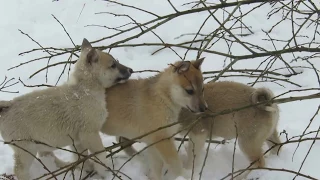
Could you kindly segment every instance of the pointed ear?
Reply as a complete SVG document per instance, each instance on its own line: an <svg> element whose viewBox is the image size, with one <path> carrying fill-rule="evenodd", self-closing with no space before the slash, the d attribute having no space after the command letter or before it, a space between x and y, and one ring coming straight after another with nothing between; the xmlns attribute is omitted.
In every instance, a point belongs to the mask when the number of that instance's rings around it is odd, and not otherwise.
<svg viewBox="0 0 320 180"><path fill-rule="evenodd" d="M179 65L174 68L175 72L178 72L180 74L189 70L191 62L190 64L190 61L182 61Z"/></svg>
<svg viewBox="0 0 320 180"><path fill-rule="evenodd" d="M89 41L85 38L84 38L81 46L81 50L88 49L92 49L92 47Z"/></svg>
<svg viewBox="0 0 320 180"><path fill-rule="evenodd" d="M93 48L91 48L86 57L86 62L87 60L88 64L90 64L98 62L99 56L97 51Z"/></svg>
<svg viewBox="0 0 320 180"><path fill-rule="evenodd" d="M196 69L200 69L201 66L205 58L206 57L201 57L203 58L198 59L192 63L193 65Z"/></svg>

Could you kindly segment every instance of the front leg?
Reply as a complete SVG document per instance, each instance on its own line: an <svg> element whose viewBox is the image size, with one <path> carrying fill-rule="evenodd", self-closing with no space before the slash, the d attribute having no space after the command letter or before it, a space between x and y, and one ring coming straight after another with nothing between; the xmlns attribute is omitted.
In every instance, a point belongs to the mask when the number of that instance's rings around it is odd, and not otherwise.
<svg viewBox="0 0 320 180"><path fill-rule="evenodd" d="M147 157L149 162L150 170L151 168L150 177L153 180L161 180L162 178L162 174L163 162L157 151L154 147L149 147L146 152L147 152Z"/></svg>
<svg viewBox="0 0 320 180"><path fill-rule="evenodd" d="M38 151L39 156L42 157L52 157L54 160L55 165L59 168L65 167L66 166L70 164L70 163L64 161L60 159L51 151Z"/></svg>
<svg viewBox="0 0 320 180"><path fill-rule="evenodd" d="M92 153L96 153L96 152L104 150L104 147L101 140L99 133L99 131L95 132L85 132L87 133L82 132L79 136L80 142L82 147L89 150ZM98 163L94 162L94 169L100 176L105 177L107 168ZM104 152L97 154L94 159L98 160L99 161L106 166L109 167L108 164L107 157L106 159L107 154Z"/></svg>
<svg viewBox="0 0 320 180"><path fill-rule="evenodd" d="M201 152L203 149L205 145L206 140L208 136L207 130L197 134L191 131L190 130L189 136L189 140L187 150L187 154L188 158L187 163L187 169L197 169L198 165L200 165L201 161L200 156Z"/></svg>
<svg viewBox="0 0 320 180"><path fill-rule="evenodd" d="M178 155L176 148L172 139L172 138L163 140L160 139L158 140L159 142L153 145L156 151L157 151L164 163L166 163L168 167L168 169L172 171L176 177L181 176L183 176L187 178L189 177L186 172L188 172L182 167L182 163ZM158 141L153 141L156 142Z"/></svg>
<svg viewBox="0 0 320 180"><path fill-rule="evenodd" d="M83 157L88 155L88 149L86 149L80 144L82 143L76 143L74 144L69 146L70 148L74 153L72 153L72 160L73 162L78 161L78 160L83 158ZM89 172L93 170L93 165L91 161L89 160L88 160L84 162L84 166L83 163L82 163L78 165L78 168L85 170L85 171Z"/></svg>

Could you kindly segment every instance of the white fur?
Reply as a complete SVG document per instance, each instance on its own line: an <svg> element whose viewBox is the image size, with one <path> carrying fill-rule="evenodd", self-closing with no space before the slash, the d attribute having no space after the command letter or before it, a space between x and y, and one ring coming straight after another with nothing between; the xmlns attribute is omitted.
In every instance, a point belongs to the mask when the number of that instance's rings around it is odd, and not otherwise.
<svg viewBox="0 0 320 180"><path fill-rule="evenodd" d="M88 150L93 153L104 149L99 133L100 128L105 121L108 115L105 98L105 88L109 87L115 84L117 78L122 76L119 70L110 67L114 60L111 56L107 56L98 50L94 50L92 58L87 55L92 48L88 41L84 39L81 54L74 71L73 76L73 80L60 86L32 92L13 99L10 103L6 103L9 107L5 109L1 112L0 123L0 132L5 141L13 141L12 147L14 151L15 165L14 170L15 174L19 180L30 180L29 168L34 158L30 153L36 156L37 152L41 154L50 154L55 149L50 147L63 147L75 143L78 153ZM94 163L94 168L100 176L105 176L105 168L99 164ZM96 156L102 163L107 164L106 153L101 153ZM34 140L42 142L50 146L36 144L29 140ZM87 170L91 169L91 165L86 165ZM1 102L0 107L5 103ZM56 159L56 162L63 162Z"/></svg>

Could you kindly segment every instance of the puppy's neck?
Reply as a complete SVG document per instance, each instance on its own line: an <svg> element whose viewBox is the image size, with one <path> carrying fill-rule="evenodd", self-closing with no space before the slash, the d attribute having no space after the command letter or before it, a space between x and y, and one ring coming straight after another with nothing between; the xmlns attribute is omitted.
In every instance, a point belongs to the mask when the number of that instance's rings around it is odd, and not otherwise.
<svg viewBox="0 0 320 180"><path fill-rule="evenodd" d="M162 103L163 102L166 106L168 108L175 114L179 114L181 110L182 107L173 101L171 93L171 87L174 82L173 81L173 75L169 68L165 70L155 77L155 81L151 86L153 92L155 93L157 99L158 97Z"/></svg>
<svg viewBox="0 0 320 180"><path fill-rule="evenodd" d="M90 89L92 91L99 91L104 92L104 88L100 82L87 68L82 62L77 62L74 72L71 75L71 76L70 80L66 83L70 86L78 86L82 87L86 89Z"/></svg>

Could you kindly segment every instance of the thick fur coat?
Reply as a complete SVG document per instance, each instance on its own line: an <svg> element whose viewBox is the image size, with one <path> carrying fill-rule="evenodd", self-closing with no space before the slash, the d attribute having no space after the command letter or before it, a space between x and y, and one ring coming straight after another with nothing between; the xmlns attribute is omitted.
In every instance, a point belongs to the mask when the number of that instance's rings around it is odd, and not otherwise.
<svg viewBox="0 0 320 180"><path fill-rule="evenodd" d="M232 82L216 82L212 83L204 84L204 98L208 105L208 110L205 114L197 115L183 108L178 119L181 124L180 130L185 130L180 134L184 135L188 133L190 140L187 149L188 155L187 168L191 169L195 161L195 167L199 167L202 163L199 159L205 145L205 141L210 138L210 130L213 138L220 137L227 139L234 139L238 135L238 143L242 151L251 162L255 162L252 167L265 167L265 161L263 155L262 145L265 141L270 148L276 143L280 143L279 134L277 130L277 126L279 119L279 109L277 105L272 103L263 104L231 113L217 116L215 117L201 118L198 123L190 128L193 123L201 116L212 113L217 113L226 110L244 107L257 103L270 100L274 97L273 93L268 89L264 88L259 88L257 89L240 83ZM132 155L136 153L136 150L131 146L125 149L126 154ZM271 153L276 154L279 150L280 147L276 147L271 150ZM247 172L238 177L240 179L245 177L250 172ZM120 140L127 140L127 138L121 137Z"/></svg>
<svg viewBox="0 0 320 180"><path fill-rule="evenodd" d="M107 96L106 100L108 109L110 113L108 119L102 127L101 131L106 134L117 136L124 136L130 138L134 138L161 127L177 121L180 111L182 107L187 108L191 111L196 112L201 112L205 111L207 105L203 98L203 77L200 68L204 58L193 61L179 61L170 66L162 72L155 76L147 79L130 80L126 83L115 86L106 90L106 94L114 94L111 96ZM148 148L148 158L152 172L152 178L157 180L162 178L161 172L163 164L167 165L175 176L188 176L182 167L182 163L178 156L176 147L171 136L178 131L178 125L173 127L160 130L145 137L139 140L153 146Z"/></svg>
<svg viewBox="0 0 320 180"><path fill-rule="evenodd" d="M105 98L105 89L126 80L130 77L132 70L119 63L110 55L94 49L88 41L84 39L82 44L80 57L72 74L73 80L60 86L34 91L16 98L11 101L0 101L0 131L2 136L5 141L10 142L14 152L15 164L14 171L19 180L30 180L29 168L34 159L37 153L44 153L53 151L57 147L63 147L75 143L79 153L87 149L92 153L103 150L104 148L101 140L99 134L101 127L106 120L108 115ZM103 177L105 173L105 168L99 164L94 163L94 169ZM103 152L95 156L103 163L107 164L106 156ZM32 141L39 141L48 145L37 144Z"/></svg>

